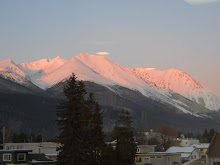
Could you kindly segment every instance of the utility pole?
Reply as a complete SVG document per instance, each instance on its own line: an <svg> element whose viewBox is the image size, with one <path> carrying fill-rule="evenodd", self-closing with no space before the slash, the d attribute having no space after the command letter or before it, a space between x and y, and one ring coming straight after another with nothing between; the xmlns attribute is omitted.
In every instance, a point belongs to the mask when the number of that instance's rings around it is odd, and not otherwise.
<svg viewBox="0 0 220 165"><path fill-rule="evenodd" d="M3 150L5 150L5 127L3 127Z"/></svg>

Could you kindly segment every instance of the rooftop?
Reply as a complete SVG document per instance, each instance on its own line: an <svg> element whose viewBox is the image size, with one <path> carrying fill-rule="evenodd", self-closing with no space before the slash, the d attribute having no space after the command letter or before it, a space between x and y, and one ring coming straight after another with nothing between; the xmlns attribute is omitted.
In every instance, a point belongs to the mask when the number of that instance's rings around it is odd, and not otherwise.
<svg viewBox="0 0 220 165"><path fill-rule="evenodd" d="M220 133L216 133L213 138L208 149L207 154L209 157L216 157L220 158Z"/></svg>
<svg viewBox="0 0 220 165"><path fill-rule="evenodd" d="M197 148L193 147L180 147L174 146L172 147L171 147L165 152L170 153L190 153L192 152Z"/></svg>
<svg viewBox="0 0 220 165"><path fill-rule="evenodd" d="M136 153L136 155L147 155L145 156L150 155L180 155L180 153L174 153L160 152L150 152L146 153Z"/></svg>
<svg viewBox="0 0 220 165"><path fill-rule="evenodd" d="M22 149L12 149L8 150L0 150L0 154L2 152L3 153L7 153L5 152L9 153L7 152L15 153L28 152L32 152L32 150Z"/></svg>
<svg viewBox="0 0 220 165"><path fill-rule="evenodd" d="M202 143L200 144L195 144L191 145L192 147L201 148L209 148L209 145L211 144L207 143Z"/></svg>

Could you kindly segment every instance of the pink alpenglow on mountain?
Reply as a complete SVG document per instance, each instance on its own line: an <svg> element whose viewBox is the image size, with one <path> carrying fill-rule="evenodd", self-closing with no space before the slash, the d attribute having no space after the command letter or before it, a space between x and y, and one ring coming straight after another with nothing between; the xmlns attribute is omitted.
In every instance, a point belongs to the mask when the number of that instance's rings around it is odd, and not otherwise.
<svg viewBox="0 0 220 165"><path fill-rule="evenodd" d="M216 96L207 90L205 89L195 80L188 74L185 72L175 69L171 69L162 71L158 70L150 70L142 68L138 68L130 70L131 71L142 77L145 81L151 85L151 86L159 91L163 89L164 89L178 93L189 99L198 103L212 110L219 110L220 108L220 99Z"/></svg>
<svg viewBox="0 0 220 165"><path fill-rule="evenodd" d="M0 62L0 76L14 81L23 84L30 82L34 84L40 88L45 90L57 84L66 80L74 73L78 80L89 81L99 84L108 88L116 93L120 92L119 88L122 87L136 91L147 97L176 107L185 113L189 113L196 116L199 108L192 110L191 105L186 105L186 102L180 101L187 98L199 104L204 107L206 107L204 111L215 110L220 110L220 99L202 87L199 83L186 73L175 69L171 69L164 71L159 71L140 68L134 69L127 69L106 57L102 56L90 55L86 53L81 53L68 61L60 58L59 56L53 59L42 59L34 62L17 64L10 60ZM182 98L172 97L176 93L180 94Z"/></svg>
<svg viewBox="0 0 220 165"><path fill-rule="evenodd" d="M11 72L17 75L19 75L23 77L27 76L26 75L23 71L19 69L15 63L10 59L0 62L0 71L6 71Z"/></svg>
<svg viewBox="0 0 220 165"><path fill-rule="evenodd" d="M20 64L21 66L30 70L42 70L46 73L48 74L54 71L61 66L66 62L68 61L63 59L61 59L58 55L57 57L51 60L52 59L42 59L34 62L28 63L22 63Z"/></svg>

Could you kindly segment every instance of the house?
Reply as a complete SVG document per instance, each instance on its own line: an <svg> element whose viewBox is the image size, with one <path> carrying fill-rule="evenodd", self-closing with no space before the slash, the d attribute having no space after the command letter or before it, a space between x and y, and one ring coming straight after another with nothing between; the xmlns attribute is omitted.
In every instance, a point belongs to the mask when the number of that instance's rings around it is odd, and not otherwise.
<svg viewBox="0 0 220 165"><path fill-rule="evenodd" d="M186 147L188 147L195 144L199 144L200 143L198 139L190 138L180 138L182 139L178 139L179 143L179 146Z"/></svg>
<svg viewBox="0 0 220 165"><path fill-rule="evenodd" d="M25 150L19 149L21 150L0 150L0 165L12 165L17 164L24 165L28 165L27 160L28 152L31 152L31 150Z"/></svg>
<svg viewBox="0 0 220 165"><path fill-rule="evenodd" d="M136 155L135 160L136 165L145 165L147 163L152 163L154 165L180 165L181 163L181 154L171 153L159 152L155 152L155 149L156 145L137 145L137 151Z"/></svg>
<svg viewBox="0 0 220 165"><path fill-rule="evenodd" d="M173 153L159 152L151 152L147 153L137 153L136 156L135 161L136 165L144 165L148 163L150 163L154 165L181 165L181 154L177 153Z"/></svg>
<svg viewBox="0 0 220 165"><path fill-rule="evenodd" d="M14 149L12 150L0 150L0 165L13 165L17 164L24 165L34 165L32 164L39 165L56 165L56 161L50 159L44 154L29 154L33 151L31 150L18 149Z"/></svg>
<svg viewBox="0 0 220 165"><path fill-rule="evenodd" d="M181 157L183 161L195 160L200 158L200 154L199 150L194 147L184 147L172 146L174 147L170 147L166 152L167 153L177 153L181 154Z"/></svg>
<svg viewBox="0 0 220 165"><path fill-rule="evenodd" d="M142 153L155 152L155 149L156 145L137 145L137 153Z"/></svg>
<svg viewBox="0 0 220 165"><path fill-rule="evenodd" d="M43 153L51 159L53 160L57 160L58 150L57 152L57 147L59 147L59 145L57 143L53 142L40 142L38 143L5 143L6 150L7 149L21 149L32 150L31 154L32 153L39 153L37 154Z"/></svg>
<svg viewBox="0 0 220 165"><path fill-rule="evenodd" d="M206 161L207 165L220 165L220 133L215 133L215 134L212 140L206 153L207 154Z"/></svg>
<svg viewBox="0 0 220 165"><path fill-rule="evenodd" d="M208 149L209 145L209 143L203 143L199 144L195 144L191 146L196 148L200 151L200 155L201 159L205 160L206 158L206 153Z"/></svg>

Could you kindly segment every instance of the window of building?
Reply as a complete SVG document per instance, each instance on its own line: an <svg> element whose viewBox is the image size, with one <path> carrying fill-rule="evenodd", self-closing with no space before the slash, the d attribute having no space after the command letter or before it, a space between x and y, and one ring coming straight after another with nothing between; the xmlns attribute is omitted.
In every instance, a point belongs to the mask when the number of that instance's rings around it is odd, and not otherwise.
<svg viewBox="0 0 220 165"><path fill-rule="evenodd" d="M150 158L148 157L144 157L144 163L150 163Z"/></svg>
<svg viewBox="0 0 220 165"><path fill-rule="evenodd" d="M155 157L158 159L159 159L163 158L160 156Z"/></svg>
<svg viewBox="0 0 220 165"><path fill-rule="evenodd" d="M26 154L24 153L18 153L17 156L17 161L26 161Z"/></svg>
<svg viewBox="0 0 220 165"><path fill-rule="evenodd" d="M141 162L141 158L140 157L136 157L136 162Z"/></svg>
<svg viewBox="0 0 220 165"><path fill-rule="evenodd" d="M137 153L140 153L140 148L137 148Z"/></svg>
<svg viewBox="0 0 220 165"><path fill-rule="evenodd" d="M11 154L3 154L3 161L11 161Z"/></svg>

